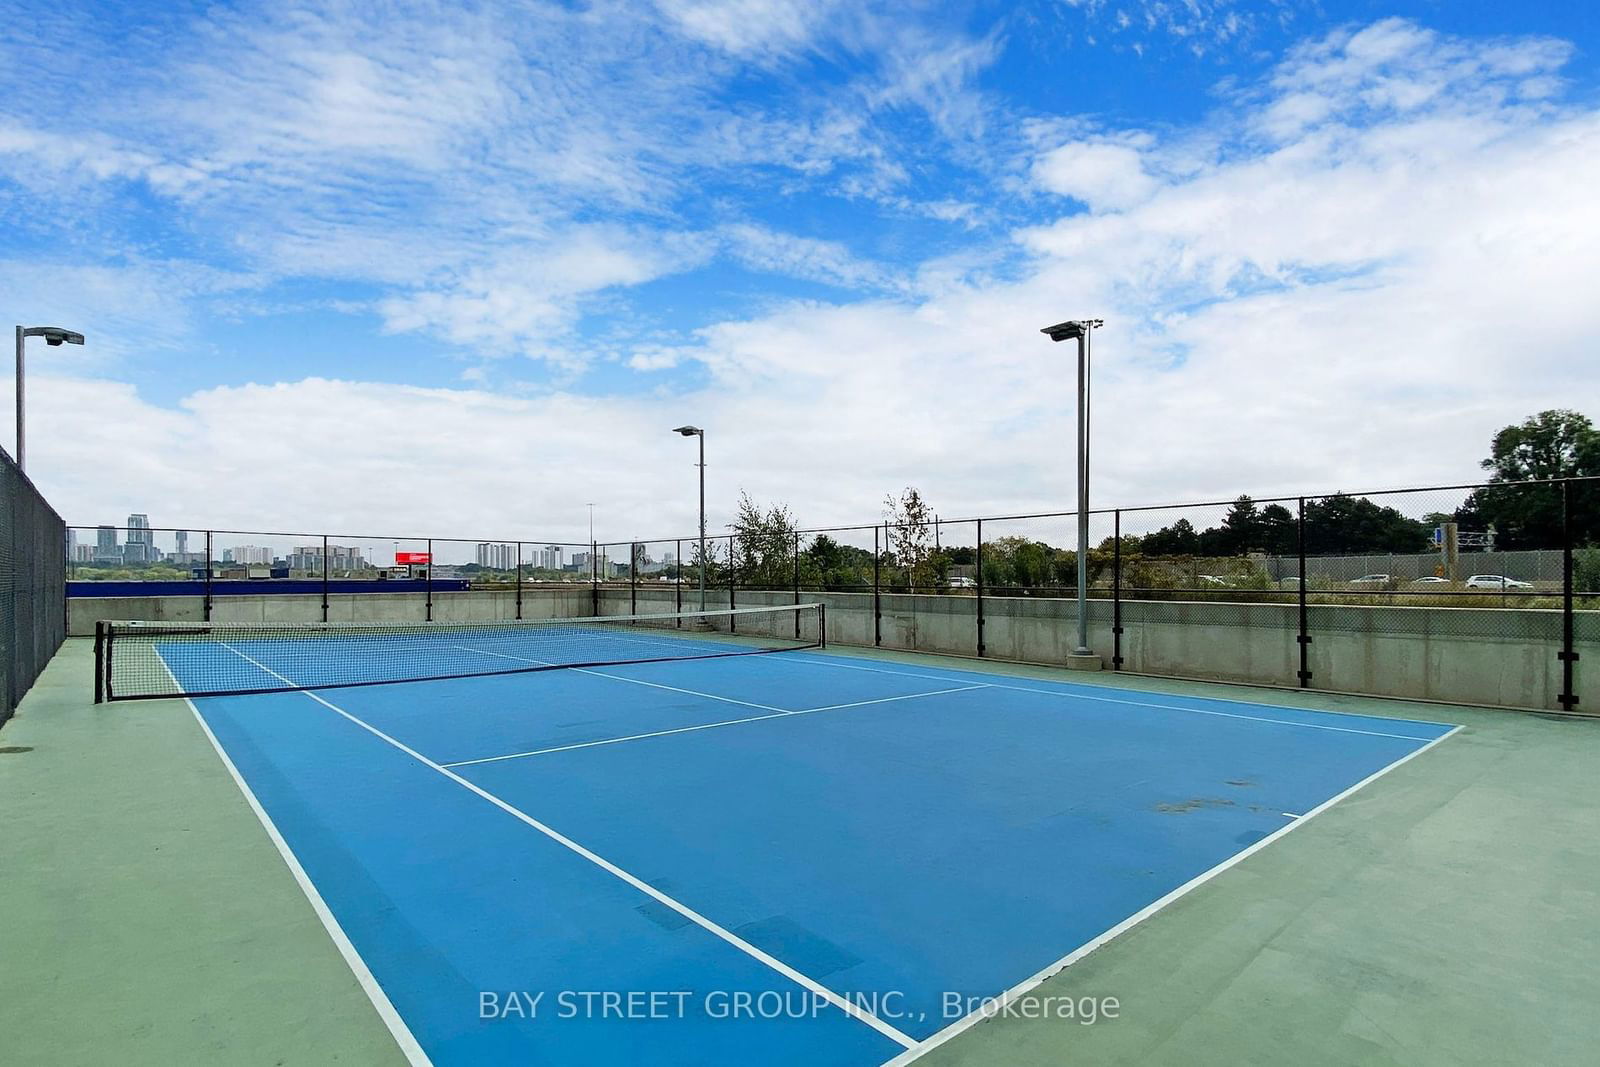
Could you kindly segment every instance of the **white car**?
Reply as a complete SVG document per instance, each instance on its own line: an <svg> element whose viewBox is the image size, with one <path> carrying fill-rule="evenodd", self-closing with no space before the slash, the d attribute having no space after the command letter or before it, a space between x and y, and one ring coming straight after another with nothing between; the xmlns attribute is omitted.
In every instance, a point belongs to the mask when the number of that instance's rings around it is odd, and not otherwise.
<svg viewBox="0 0 1600 1067"><path fill-rule="evenodd" d="M1362 576L1349 582L1350 585L1386 585L1394 581L1393 576L1385 573L1376 573Z"/></svg>
<svg viewBox="0 0 1600 1067"><path fill-rule="evenodd" d="M1502 575L1472 575L1465 584L1468 589L1494 589L1498 590L1517 589L1533 589L1531 583L1516 580Z"/></svg>
<svg viewBox="0 0 1600 1067"><path fill-rule="evenodd" d="M1411 582L1412 585L1422 585L1449 584L1449 579L1437 576L1424 576Z"/></svg>
<svg viewBox="0 0 1600 1067"><path fill-rule="evenodd" d="M1203 585L1228 587L1229 583L1224 578L1217 576L1205 574L1201 574L1197 577Z"/></svg>
<svg viewBox="0 0 1600 1067"><path fill-rule="evenodd" d="M958 589L976 588L976 582L973 578L965 576L950 576L947 580L948 587Z"/></svg>

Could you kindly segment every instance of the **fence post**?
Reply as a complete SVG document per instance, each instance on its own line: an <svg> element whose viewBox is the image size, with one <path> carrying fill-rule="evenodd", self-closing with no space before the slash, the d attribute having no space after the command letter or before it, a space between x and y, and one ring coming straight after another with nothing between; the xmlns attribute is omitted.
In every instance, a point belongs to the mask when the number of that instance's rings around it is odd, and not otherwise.
<svg viewBox="0 0 1600 1067"><path fill-rule="evenodd" d="M637 579L638 563L640 555L638 542L630 542L630 559L629 563L630 577L630 615L637 615Z"/></svg>
<svg viewBox="0 0 1600 1067"><path fill-rule="evenodd" d="M984 629L985 625L983 605L983 543L982 520L978 519L976 523L976 545L975 560L977 655L982 658L986 652Z"/></svg>
<svg viewBox="0 0 1600 1067"><path fill-rule="evenodd" d="M597 554L598 548L597 542L591 541L590 561L591 565L591 592L592 606L591 615L599 618L598 558Z"/></svg>
<svg viewBox="0 0 1600 1067"><path fill-rule="evenodd" d="M1571 522L1571 480L1564 480L1562 484L1562 565L1563 581L1562 648L1558 655L1562 665L1562 692L1558 698L1564 711L1574 711L1579 703L1574 679L1575 665L1579 657L1574 645L1574 595L1573 552Z"/></svg>
<svg viewBox="0 0 1600 1067"><path fill-rule="evenodd" d="M1120 509L1115 509L1114 516L1113 587L1113 652L1112 663L1114 671L1119 670L1123 662L1121 651L1123 630L1121 618L1121 558Z"/></svg>
<svg viewBox="0 0 1600 1067"><path fill-rule="evenodd" d="M322 622L326 624L329 620L329 540L327 534L322 536L322 587L321 608Z"/></svg>
<svg viewBox="0 0 1600 1067"><path fill-rule="evenodd" d="M433 543L431 537L427 542L427 557L428 561L425 573L426 620L431 622L433 618L433 583L432 579L434 566Z"/></svg>
<svg viewBox="0 0 1600 1067"><path fill-rule="evenodd" d="M793 588L794 604L798 606L801 602L799 534L797 530L793 535ZM795 639L799 639L801 635L799 612L795 612Z"/></svg>
<svg viewBox="0 0 1600 1067"><path fill-rule="evenodd" d="M880 585L880 552L879 527L874 525L873 582L874 646L881 646L881 608Z"/></svg>
<svg viewBox="0 0 1600 1067"><path fill-rule="evenodd" d="M516 545L515 598L515 618L520 621L523 617L523 569L522 542L518 541Z"/></svg>
<svg viewBox="0 0 1600 1067"><path fill-rule="evenodd" d="M735 551L736 534L729 534L729 606L730 612L736 608L736 599L737 569ZM730 633L736 632L736 616L729 614Z"/></svg>
<svg viewBox="0 0 1600 1067"><path fill-rule="evenodd" d="M213 556L213 533L209 529L206 533L206 555L205 578L203 605L203 620L209 622L212 616L213 596L212 586Z"/></svg>
<svg viewBox="0 0 1600 1067"><path fill-rule="evenodd" d="M1309 668L1309 646L1312 640L1308 628L1306 554L1305 521L1305 498L1301 496L1298 500L1297 525L1298 580L1298 627L1297 642L1299 646L1299 668L1297 674L1300 688L1309 687L1312 674Z"/></svg>
<svg viewBox="0 0 1600 1067"><path fill-rule="evenodd" d="M676 571L674 584L675 592L675 613L682 615L682 588L684 573L682 561L681 538L675 542L675 553L674 557ZM681 617L674 621L676 628L681 628L682 621Z"/></svg>

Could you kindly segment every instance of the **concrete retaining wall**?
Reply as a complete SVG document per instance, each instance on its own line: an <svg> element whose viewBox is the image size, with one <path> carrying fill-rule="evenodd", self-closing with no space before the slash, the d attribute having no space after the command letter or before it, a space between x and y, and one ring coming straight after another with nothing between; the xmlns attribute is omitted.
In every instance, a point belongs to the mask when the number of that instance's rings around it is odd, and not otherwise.
<svg viewBox="0 0 1600 1067"><path fill-rule="evenodd" d="M1560 612L1510 609L1313 606L1308 608L1312 688L1480 705L1556 709L1561 688ZM1298 684L1297 608L1293 605L1130 600L1123 605L1123 669L1142 673L1285 686ZM802 598L826 604L829 643L872 647L876 630L884 648L977 656L977 599L971 596L884 594L876 621L871 593L806 593ZM1055 598L984 597L984 657L1042 664L1063 664L1076 639L1075 601ZM95 619L200 621L203 601L198 597L77 598L70 602L69 633L91 635ZM313 622L321 620L320 598L300 596L215 597L212 617L219 622ZM330 621L423 621L426 597L412 594L330 595ZM433 617L440 622L515 619L515 594L504 591L434 593ZM1600 714L1600 611L1575 615L1579 710ZM524 589L522 614L525 619L587 616L594 610L591 590L581 587ZM625 587L600 590L601 613L672 612L678 603L673 589L641 588L634 597ZM1110 602L1090 603L1089 645L1109 663L1113 645ZM735 597L739 607L791 604L792 593L741 591ZM727 591L719 589L707 606L727 607ZM684 608L694 608L698 596L685 592Z"/></svg>

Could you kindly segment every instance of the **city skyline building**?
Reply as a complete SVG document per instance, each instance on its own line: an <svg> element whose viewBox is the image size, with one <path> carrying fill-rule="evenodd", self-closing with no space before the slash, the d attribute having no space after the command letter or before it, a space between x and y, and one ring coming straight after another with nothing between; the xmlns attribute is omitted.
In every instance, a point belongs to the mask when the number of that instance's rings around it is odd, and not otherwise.
<svg viewBox="0 0 1600 1067"><path fill-rule="evenodd" d="M513 570L517 565L518 555L517 546L503 543L479 543L476 547L476 561L479 566L487 569L504 570Z"/></svg>

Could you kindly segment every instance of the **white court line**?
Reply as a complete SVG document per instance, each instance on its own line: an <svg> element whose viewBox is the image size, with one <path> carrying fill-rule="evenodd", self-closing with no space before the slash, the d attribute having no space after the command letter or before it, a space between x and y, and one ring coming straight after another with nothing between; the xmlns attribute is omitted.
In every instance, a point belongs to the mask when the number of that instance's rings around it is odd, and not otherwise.
<svg viewBox="0 0 1600 1067"><path fill-rule="evenodd" d="M416 1067L431 1067L431 1061L350 940L269 815L215 735L191 698L183 697L192 715L265 831L339 952L409 1063ZM183 689L158 651L157 656L178 692Z"/></svg>
<svg viewBox="0 0 1600 1067"><path fill-rule="evenodd" d="M771 712L787 713L789 709L785 709L657 683L610 674L590 668L568 668L576 673L586 674L618 681L656 688ZM557 666L550 662L496 652L460 645L450 646L460 650L536 665Z"/></svg>
<svg viewBox="0 0 1600 1067"><path fill-rule="evenodd" d="M1189 707L1165 703L1130 700L1087 693L1077 690L1047 690L997 683L988 683L991 688L1061 697L1068 697L1101 702L1160 709L1185 713L1228 718L1285 726L1423 742L1429 738L1387 732L1296 721ZM941 681L954 681L953 676L938 676L842 663L808 657L794 657L806 662L824 666ZM1275 705L1265 705L1283 710L1314 714L1343 714L1312 709L1298 709Z"/></svg>
<svg viewBox="0 0 1600 1067"><path fill-rule="evenodd" d="M908 694L871 700L791 711L779 711L773 714L702 724L597 740L522 752L445 763L440 766L451 768L489 763L608 745L750 723L883 703L908 700L987 687L976 685L923 693Z"/></svg>
<svg viewBox="0 0 1600 1067"><path fill-rule="evenodd" d="M1214 867L1195 877L1002 994L992 1002L988 1010L981 1008L958 1020L885 1063L882 1067L902 1067L943 1044L985 1019L994 1015L1053 976L1150 917L1180 898L1284 836L1391 771L1428 751L1461 730L1461 725L1389 764Z"/></svg>
<svg viewBox="0 0 1600 1067"><path fill-rule="evenodd" d="M916 1041L858 1005L791 967L730 931L564 835L317 694L307 690L300 690L302 695L326 707L427 767L449 779L641 892L670 908L730 945L736 948L908 1049L915 1047ZM271 676L293 686L297 683L223 642L218 643Z"/></svg>

